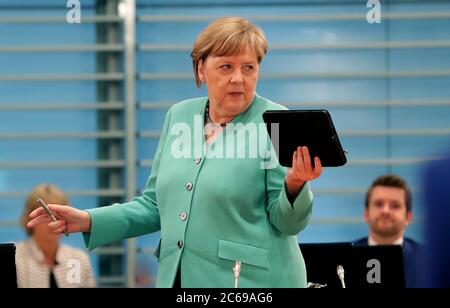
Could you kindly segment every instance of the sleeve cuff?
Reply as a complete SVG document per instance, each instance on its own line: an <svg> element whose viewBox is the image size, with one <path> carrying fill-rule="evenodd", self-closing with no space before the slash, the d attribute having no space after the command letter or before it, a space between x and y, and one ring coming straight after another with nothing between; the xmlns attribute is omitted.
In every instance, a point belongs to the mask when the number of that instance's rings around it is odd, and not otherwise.
<svg viewBox="0 0 450 308"><path fill-rule="evenodd" d="M91 219L91 228L90 232L84 232L82 233L84 242L87 249L92 250L93 248L91 244L91 237L92 231L94 224L93 216L92 215L90 211L92 210L86 210L86 211L89 215Z"/></svg>
<svg viewBox="0 0 450 308"><path fill-rule="evenodd" d="M83 233L83 238L87 249L92 250L100 246L108 243L116 239L118 236L114 227L111 228L112 225L111 218L115 213L111 213L111 206L106 206L87 210L87 211L91 218L91 231L89 232Z"/></svg>
<svg viewBox="0 0 450 308"><path fill-rule="evenodd" d="M298 194L295 198L288 198L286 183L283 184L283 191L280 196L280 203L282 211L286 213L295 211L296 212L305 212L310 211L312 205L313 195L310 189L309 181L307 180Z"/></svg>

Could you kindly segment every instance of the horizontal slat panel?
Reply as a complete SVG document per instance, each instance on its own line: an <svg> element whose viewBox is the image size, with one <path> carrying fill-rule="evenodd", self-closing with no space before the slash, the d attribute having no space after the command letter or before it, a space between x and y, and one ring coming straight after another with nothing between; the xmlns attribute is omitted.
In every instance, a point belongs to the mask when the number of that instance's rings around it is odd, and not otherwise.
<svg viewBox="0 0 450 308"><path fill-rule="evenodd" d="M413 99L374 100L364 100L352 102L350 101L337 101L297 102L286 102L281 104L287 107L310 107L319 105L321 106L333 108L356 108L379 107L406 107L429 106L450 106L450 99L430 99L425 98L421 99Z"/></svg>
<svg viewBox="0 0 450 308"><path fill-rule="evenodd" d="M316 13L312 14L282 14L260 15L242 15L245 17L253 21L276 22L290 22L294 21L305 22L330 21L356 21L361 20L366 21L367 15L358 13L329 13L325 14ZM223 15L142 15L137 18L139 22L192 22L211 21ZM450 11L432 11L428 12L406 12L386 13L382 14L383 20L415 20L438 19L445 19L450 18Z"/></svg>
<svg viewBox="0 0 450 308"><path fill-rule="evenodd" d="M321 195L329 195L333 196L337 195L346 196L365 195L366 191L367 193L367 188L355 188L357 187L351 188L352 187L348 188L343 187L345 188L328 189L330 188L314 188L313 190L314 194ZM419 194L423 192L422 188L418 187L413 187L412 190L413 192Z"/></svg>
<svg viewBox="0 0 450 308"><path fill-rule="evenodd" d="M390 158L368 159L353 159L348 162L348 166L374 166L395 165L412 165L421 164L440 159L436 157L420 157L412 158Z"/></svg>
<svg viewBox="0 0 450 308"><path fill-rule="evenodd" d="M149 160L151 159L147 160L141 160L138 162L138 166L143 167L151 167L153 163L153 160Z"/></svg>
<svg viewBox="0 0 450 308"><path fill-rule="evenodd" d="M71 139L75 138L86 139L120 139L125 137L124 131L107 131L105 132L51 132L35 133L31 132L27 133L0 133L0 140L5 139L24 139L28 140L33 139Z"/></svg>
<svg viewBox="0 0 450 308"><path fill-rule="evenodd" d="M59 103L0 103L0 110L121 110L125 107L123 103L119 102L90 103L64 103Z"/></svg>
<svg viewBox="0 0 450 308"><path fill-rule="evenodd" d="M30 161L14 162L0 162L0 169L27 169L31 168L38 169L45 168L43 169L52 168L121 168L125 166L125 162L122 160L110 160L108 161L62 161L54 162L46 161L34 162Z"/></svg>
<svg viewBox="0 0 450 308"><path fill-rule="evenodd" d="M31 45L9 46L0 46L0 52L120 52L124 51L124 44L104 44L102 45Z"/></svg>
<svg viewBox="0 0 450 308"><path fill-rule="evenodd" d="M339 132L339 136L352 137L376 137L399 136L412 136L410 137L419 136L443 136L450 135L450 128L437 128L439 129L431 128L410 128L406 129L392 129L372 131L366 130L368 131L359 130L361 131L343 131Z"/></svg>
<svg viewBox="0 0 450 308"><path fill-rule="evenodd" d="M341 188L335 189L315 188L314 190L314 194L327 195L361 195L366 193L367 189L365 188L358 188L354 187L356 188Z"/></svg>
<svg viewBox="0 0 450 308"><path fill-rule="evenodd" d="M326 217L314 219L312 219L310 223L312 224L335 225L339 225L360 224L367 224L363 217L356 216L354 217ZM421 217L415 217L414 222L414 224L423 224L423 218Z"/></svg>
<svg viewBox="0 0 450 308"><path fill-rule="evenodd" d="M126 251L124 247L100 247L96 249L91 253L102 255L120 255L125 253ZM144 253L153 254L155 250L155 247L137 247L137 253Z"/></svg>
<svg viewBox="0 0 450 308"><path fill-rule="evenodd" d="M97 284L99 285L118 284L125 284L127 281L127 277L123 276L102 276L97 278Z"/></svg>
<svg viewBox="0 0 450 308"><path fill-rule="evenodd" d="M321 224L330 225L335 224L339 225L358 224L362 224L366 223L363 217L357 216L355 217L328 217L311 219L311 224Z"/></svg>
<svg viewBox="0 0 450 308"><path fill-rule="evenodd" d="M91 81L119 81L123 80L124 76L122 73L106 73L88 74L84 74L74 73L72 74L34 74L12 75L0 75L0 81L84 81L82 80Z"/></svg>
<svg viewBox="0 0 450 308"><path fill-rule="evenodd" d="M406 78L429 77L450 77L450 69L446 70L410 71L389 71L371 72L367 71L355 72L286 72L262 73L260 79L282 79L315 78ZM139 73L138 75L139 79L144 80L193 80L194 78L192 73L177 72L169 72L147 73Z"/></svg>
<svg viewBox="0 0 450 308"><path fill-rule="evenodd" d="M143 109L167 109L169 108L177 102L141 102L143 103L138 103L138 108Z"/></svg>
<svg viewBox="0 0 450 308"><path fill-rule="evenodd" d="M142 138L160 138L161 134L161 132L159 131L140 131L142 132L138 132L138 136Z"/></svg>
<svg viewBox="0 0 450 308"><path fill-rule="evenodd" d="M52 23L67 23L66 15L62 16L0 16L0 24L29 24ZM103 15L105 16L85 16L81 15L81 23L121 23L122 19L118 16L110 15L112 16Z"/></svg>
<svg viewBox="0 0 450 308"><path fill-rule="evenodd" d="M277 50L281 51L290 50L330 50L353 49L389 49L412 48L450 48L450 40L432 40L428 41L395 41L373 42L353 42L334 44L302 44L298 43L286 44L273 44L270 46L270 50ZM190 52L192 48L192 44L141 44L137 46L140 51L177 51Z"/></svg>
<svg viewBox="0 0 450 308"><path fill-rule="evenodd" d="M100 247L92 251L92 253L100 255L120 255L125 254L126 251L124 247Z"/></svg>
<svg viewBox="0 0 450 308"><path fill-rule="evenodd" d="M72 197L121 197L125 196L125 190L121 189L107 189L103 190L65 190L65 193ZM7 192L0 192L0 198L19 197L25 197L30 193L26 191L9 191Z"/></svg>

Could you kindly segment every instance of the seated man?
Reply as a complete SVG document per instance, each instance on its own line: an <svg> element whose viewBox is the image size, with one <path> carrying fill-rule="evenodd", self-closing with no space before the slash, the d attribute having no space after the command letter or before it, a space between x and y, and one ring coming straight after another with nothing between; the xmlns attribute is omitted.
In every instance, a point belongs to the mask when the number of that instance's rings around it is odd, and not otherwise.
<svg viewBox="0 0 450 308"><path fill-rule="evenodd" d="M412 207L412 193L405 180L395 175L386 175L376 178L366 193L364 217L369 225L370 231L369 237L363 238L353 243L357 246L378 245L403 245L404 266L406 287L419 287L421 286L419 269L422 247L419 243L411 239L404 237L405 230L411 222L413 218Z"/></svg>

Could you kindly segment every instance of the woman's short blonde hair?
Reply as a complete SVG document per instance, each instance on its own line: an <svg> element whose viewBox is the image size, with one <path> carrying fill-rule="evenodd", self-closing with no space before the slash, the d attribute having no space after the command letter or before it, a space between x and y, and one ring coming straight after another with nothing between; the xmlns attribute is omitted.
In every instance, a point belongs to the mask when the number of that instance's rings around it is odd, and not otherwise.
<svg viewBox="0 0 450 308"><path fill-rule="evenodd" d="M26 201L24 210L20 221L22 226L28 235L32 236L32 230L27 228L27 224L29 221L29 214L40 206L37 200L40 198L49 204L69 205L69 200L66 194L60 190L57 186L49 184L40 184L34 188L28 196Z"/></svg>
<svg viewBox="0 0 450 308"><path fill-rule="evenodd" d="M240 17L224 17L216 20L210 24L200 33L195 42L191 54L197 87L201 87L201 81L198 75L198 63L207 59L210 55L217 56L224 56L237 55L241 53L249 46L255 53L260 64L268 49L268 43L262 30L244 18Z"/></svg>

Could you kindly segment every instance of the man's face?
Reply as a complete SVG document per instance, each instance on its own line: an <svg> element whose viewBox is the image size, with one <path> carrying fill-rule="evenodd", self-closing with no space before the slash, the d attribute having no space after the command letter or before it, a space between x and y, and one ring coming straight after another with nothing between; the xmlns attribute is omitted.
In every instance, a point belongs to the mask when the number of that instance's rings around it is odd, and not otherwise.
<svg viewBox="0 0 450 308"><path fill-rule="evenodd" d="M211 103L216 109L221 111L221 114L228 116L235 116L245 110L251 103L254 96L259 75L259 64L256 56L254 52L247 48L241 54L232 56L209 56L204 62L200 61L198 69L198 73L201 81L207 85L208 96Z"/></svg>
<svg viewBox="0 0 450 308"><path fill-rule="evenodd" d="M399 237L403 236L404 231L413 218L412 212L407 212L404 190L400 188L380 186L376 186L372 191L370 198L368 207L365 211L365 218L369 225L372 232L381 237Z"/></svg>

